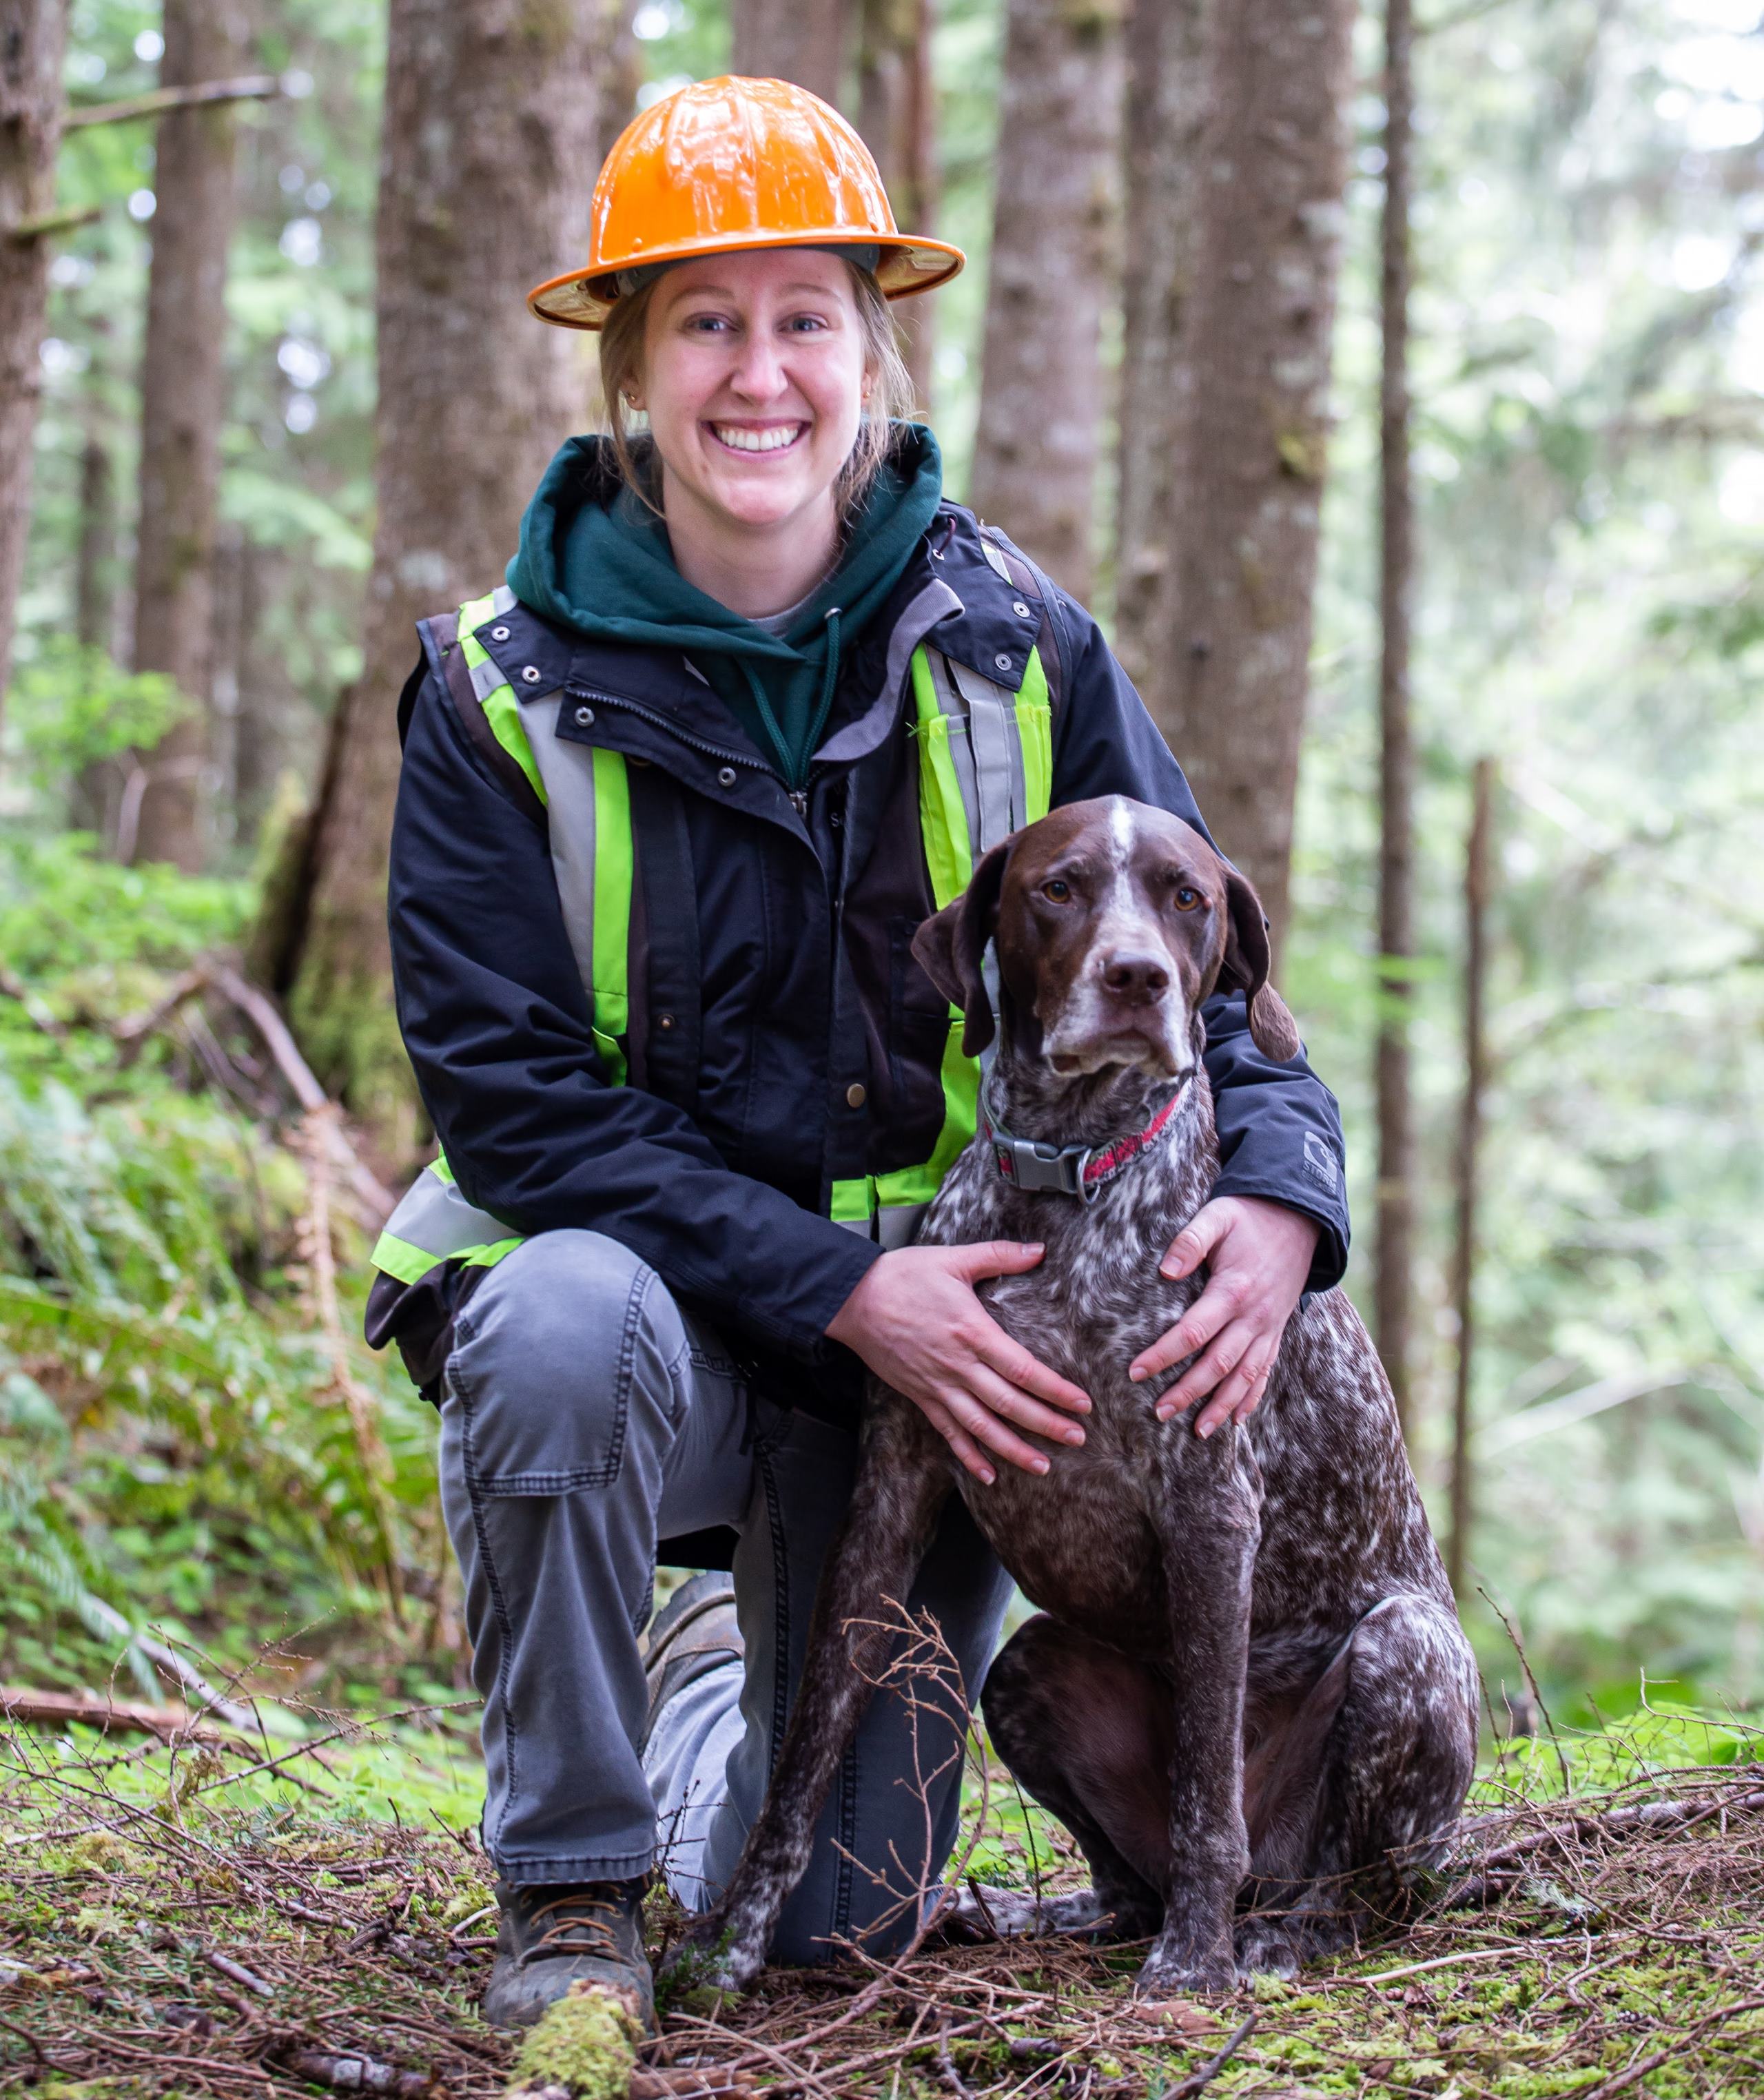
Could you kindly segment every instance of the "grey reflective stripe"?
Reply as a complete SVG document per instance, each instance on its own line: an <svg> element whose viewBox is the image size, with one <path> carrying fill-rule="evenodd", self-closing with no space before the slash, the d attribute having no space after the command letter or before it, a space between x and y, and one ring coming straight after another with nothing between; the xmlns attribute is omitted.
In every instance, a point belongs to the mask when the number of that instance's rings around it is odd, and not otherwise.
<svg viewBox="0 0 1764 2100"><path fill-rule="evenodd" d="M926 655L940 711L950 720L949 752L963 799L972 862L1027 822L1027 796L1016 694L927 645Z"/></svg>
<svg viewBox="0 0 1764 2100"><path fill-rule="evenodd" d="M491 694L509 682L494 658L486 656L483 660L470 667L470 677L473 691L480 703L487 699Z"/></svg>
<svg viewBox="0 0 1764 2100"><path fill-rule="evenodd" d="M881 1206L869 1217L836 1220L841 1227L864 1238L874 1240L888 1251L911 1245L929 1205L924 1203Z"/></svg>
<svg viewBox="0 0 1764 2100"><path fill-rule="evenodd" d="M437 1261L512 1237L509 1226L470 1204L454 1185L443 1179L432 1166L425 1168L394 1210L384 1229L386 1233L433 1255Z"/></svg>
<svg viewBox="0 0 1764 2100"><path fill-rule="evenodd" d="M492 616L503 615L513 610L518 602L515 593L505 584L497 585L491 594L491 607Z"/></svg>
<svg viewBox="0 0 1764 2100"><path fill-rule="evenodd" d="M980 816L975 854L976 859L1026 822L1026 804L1015 695L951 659L948 668L967 705Z"/></svg>
<svg viewBox="0 0 1764 2100"><path fill-rule="evenodd" d="M520 703L521 721L547 794L549 849L567 933L591 1011L595 1004L593 982L594 902L597 814L593 747L561 739L555 733L557 697L554 693ZM549 718L537 712L549 702Z"/></svg>

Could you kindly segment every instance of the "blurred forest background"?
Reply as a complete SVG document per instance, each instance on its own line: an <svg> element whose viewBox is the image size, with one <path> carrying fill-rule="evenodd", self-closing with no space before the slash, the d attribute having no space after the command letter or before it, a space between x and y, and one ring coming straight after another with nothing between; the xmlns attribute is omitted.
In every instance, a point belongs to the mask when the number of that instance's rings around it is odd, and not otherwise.
<svg viewBox="0 0 1764 2100"><path fill-rule="evenodd" d="M594 168L634 106L729 68L785 73L840 101L877 148L902 221L962 243L968 270L914 316L908 349L950 482L1099 610L1231 852L1259 878L1284 928L1284 986L1347 1117L1358 1239L1351 1286L1374 1320L1497 1701L1527 1702L1498 1614L1510 1617L1560 1718L1633 1707L1643 1676L1709 1705L1764 1699L1764 33L1759 0L1428 0L1365 14L1334 0L390 0L7 1L0 76L0 649L12 629L0 770L0 1679L77 1691L130 1672L155 1696L194 1648L239 1665L269 1641L331 1700L443 1697L464 1682L456 1601L432 1491L433 1416L357 1339L368 1233L425 1144L395 1039L378 919L397 689L415 653L409 624L498 581L521 502L558 440L596 418L591 345L531 324L519 295L579 258Z"/></svg>

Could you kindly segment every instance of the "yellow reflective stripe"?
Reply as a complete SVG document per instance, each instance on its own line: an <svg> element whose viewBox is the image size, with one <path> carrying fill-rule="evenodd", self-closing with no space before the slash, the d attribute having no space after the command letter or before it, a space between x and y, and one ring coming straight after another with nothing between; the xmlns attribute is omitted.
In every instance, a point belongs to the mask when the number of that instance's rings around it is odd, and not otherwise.
<svg viewBox="0 0 1764 2100"><path fill-rule="evenodd" d="M505 680L480 699L484 716L497 742L520 766L543 805L548 798L523 726L512 686ZM458 617L457 640L469 670L491 660L488 652L478 640L475 629L490 619L494 611L494 593L462 605Z"/></svg>
<svg viewBox="0 0 1764 2100"><path fill-rule="evenodd" d="M523 1236L515 1235L487 1245L465 1250L452 1257L466 1266L486 1268L493 1266L524 1242Z"/></svg>
<svg viewBox="0 0 1764 2100"><path fill-rule="evenodd" d="M371 1258L372 1266L406 1284L416 1285L445 1260L454 1260L471 1267L492 1267L524 1242L521 1236L510 1237L496 1242L455 1250L443 1256L386 1232L381 1233L375 1244Z"/></svg>
<svg viewBox="0 0 1764 2100"><path fill-rule="evenodd" d="M1052 713L1047 685L1038 651L1032 650L1016 704L1016 717L1023 763L1027 823L1034 823L1048 814L1051 805L1052 761Z"/></svg>
<svg viewBox="0 0 1764 2100"><path fill-rule="evenodd" d="M453 1172L443 1154L439 1154L434 1161L430 1163L430 1169L441 1181L451 1187L456 1186L456 1180Z"/></svg>
<svg viewBox="0 0 1764 2100"><path fill-rule="evenodd" d="M845 1224L869 1221L876 1210L876 1183L867 1176L854 1180L836 1180L832 1184L829 1216L832 1222Z"/></svg>
<svg viewBox="0 0 1764 2100"><path fill-rule="evenodd" d="M375 1243L371 1257L372 1266L410 1286L419 1282L445 1258L382 1231Z"/></svg>
<svg viewBox="0 0 1764 2100"><path fill-rule="evenodd" d="M931 668L923 644L911 657L911 673L917 719L913 730L919 743L921 832L936 904L942 909L965 890L972 874L972 862L966 813L949 747L950 719L939 709Z"/></svg>
<svg viewBox="0 0 1764 2100"><path fill-rule="evenodd" d="M593 752L595 814L593 969L596 1034L624 1036L629 1027L628 951L634 862L626 763L623 754L597 747Z"/></svg>
<svg viewBox="0 0 1764 2100"><path fill-rule="evenodd" d="M941 1074L945 1104L945 1120L930 1159L924 1163L875 1176L876 1196L882 1207L928 1203L976 1132L981 1067L977 1060L967 1057L961 1048L964 1020L956 1013L951 1020L942 1060Z"/></svg>

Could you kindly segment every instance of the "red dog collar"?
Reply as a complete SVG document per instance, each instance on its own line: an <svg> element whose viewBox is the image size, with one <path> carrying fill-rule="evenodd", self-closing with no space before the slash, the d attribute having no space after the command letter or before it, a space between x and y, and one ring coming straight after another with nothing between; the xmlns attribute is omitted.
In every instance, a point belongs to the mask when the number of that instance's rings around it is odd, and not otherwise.
<svg viewBox="0 0 1764 2100"><path fill-rule="evenodd" d="M1078 1197L1087 1203L1094 1200L1100 1189L1156 1142L1168 1126L1186 1090L1185 1080L1147 1127L1102 1149L1078 1145L1056 1146L1048 1142L1015 1137L992 1121L981 1106L978 1113L979 1131L990 1149L999 1173L1013 1185L1028 1193L1061 1193Z"/></svg>

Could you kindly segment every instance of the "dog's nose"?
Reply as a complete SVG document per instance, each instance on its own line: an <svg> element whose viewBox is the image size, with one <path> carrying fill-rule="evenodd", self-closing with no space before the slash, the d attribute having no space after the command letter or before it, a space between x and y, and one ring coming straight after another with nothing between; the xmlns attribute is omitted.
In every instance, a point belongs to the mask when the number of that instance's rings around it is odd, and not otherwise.
<svg viewBox="0 0 1764 2100"><path fill-rule="evenodd" d="M1137 1004L1149 1004L1162 997L1171 983L1167 965L1150 955L1130 954L1117 954L1105 960L1101 977L1105 988L1112 996Z"/></svg>

